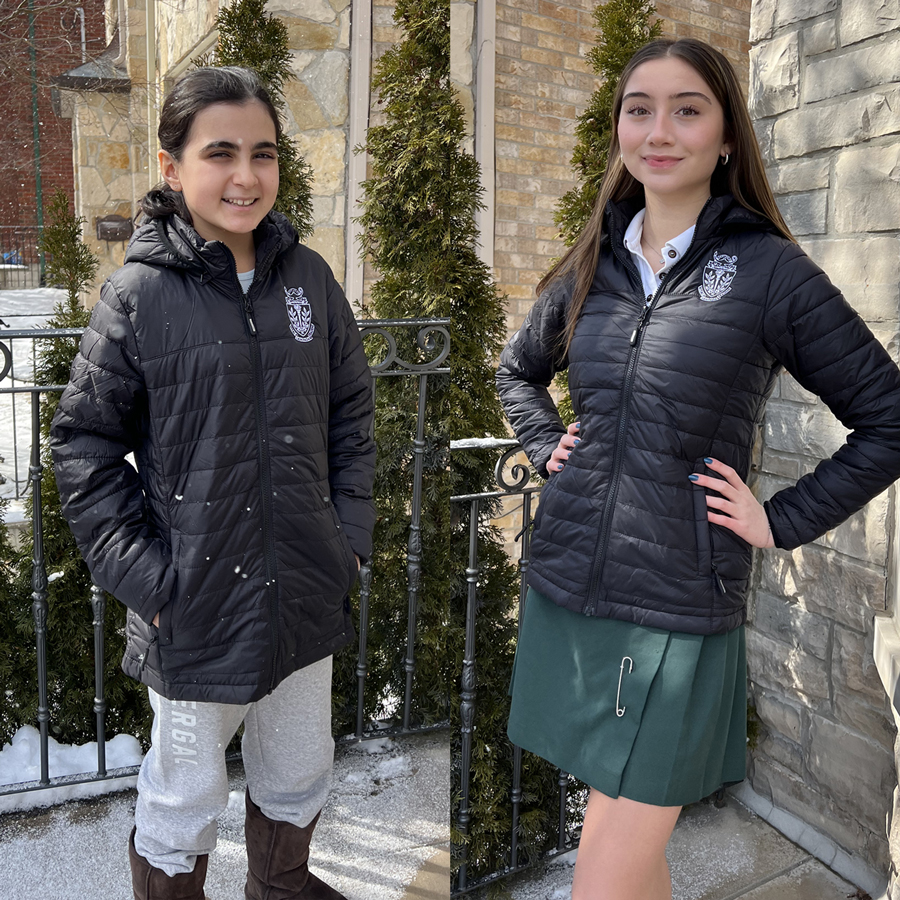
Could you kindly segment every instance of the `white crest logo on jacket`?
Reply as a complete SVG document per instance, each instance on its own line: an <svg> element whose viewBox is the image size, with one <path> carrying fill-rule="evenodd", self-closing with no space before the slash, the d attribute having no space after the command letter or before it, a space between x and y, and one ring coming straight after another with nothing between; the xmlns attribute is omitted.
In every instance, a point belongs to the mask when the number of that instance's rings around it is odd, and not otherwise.
<svg viewBox="0 0 900 900"><path fill-rule="evenodd" d="M725 296L731 289L731 285L737 270L738 255L732 256L715 252L713 258L708 261L704 270L702 284L699 290L699 298L704 301L716 301Z"/></svg>
<svg viewBox="0 0 900 900"><path fill-rule="evenodd" d="M308 342L312 340L314 332L314 325L311 314L310 302L305 298L302 287L291 288L285 287L285 297L291 330L296 340L300 342Z"/></svg>

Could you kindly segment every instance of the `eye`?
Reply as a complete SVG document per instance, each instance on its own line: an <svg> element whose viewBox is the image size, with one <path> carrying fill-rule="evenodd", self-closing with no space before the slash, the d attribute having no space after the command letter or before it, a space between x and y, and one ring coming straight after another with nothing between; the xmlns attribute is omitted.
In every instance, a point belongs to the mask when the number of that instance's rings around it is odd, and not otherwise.
<svg viewBox="0 0 900 900"><path fill-rule="evenodd" d="M639 116L649 114L649 112L646 107L638 104L627 109L626 115L632 116Z"/></svg>
<svg viewBox="0 0 900 900"><path fill-rule="evenodd" d="M692 117L700 114L699 110L695 107L691 106L686 106L678 109L678 115L685 117Z"/></svg>

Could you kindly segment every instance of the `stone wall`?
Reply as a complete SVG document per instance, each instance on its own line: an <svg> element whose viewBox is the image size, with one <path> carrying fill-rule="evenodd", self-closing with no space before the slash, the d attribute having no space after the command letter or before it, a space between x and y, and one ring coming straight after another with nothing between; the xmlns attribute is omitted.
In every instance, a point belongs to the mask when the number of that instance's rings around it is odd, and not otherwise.
<svg viewBox="0 0 900 900"><path fill-rule="evenodd" d="M885 826L896 781L893 748L896 727L873 658L873 619L889 610L889 536L893 527L892 491L882 495L844 525L794 553L767 551L759 555L748 639L753 697L764 727L762 740L752 755L752 786L778 806L797 815L884 876L891 862ZM900 279L900 194L896 173L900 159L900 109L895 81L900 50L900 10L895 0L753 0L750 103L770 177L784 215L805 249L825 270L896 358L898 351L898 283ZM820 402L784 374L768 408L761 450L759 492L764 497L797 479L840 445L847 433Z"/></svg>

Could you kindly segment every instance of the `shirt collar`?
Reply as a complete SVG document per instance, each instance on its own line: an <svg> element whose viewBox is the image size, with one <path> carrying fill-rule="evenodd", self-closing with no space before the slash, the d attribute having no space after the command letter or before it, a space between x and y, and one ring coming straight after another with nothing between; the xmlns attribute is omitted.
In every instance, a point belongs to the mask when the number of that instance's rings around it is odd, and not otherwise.
<svg viewBox="0 0 900 900"><path fill-rule="evenodd" d="M696 223L665 244L661 249L663 264L661 271L668 269L685 254L691 243L696 227ZM628 251L643 258L643 253L641 245L645 209L641 209L631 221L624 235L623 243Z"/></svg>

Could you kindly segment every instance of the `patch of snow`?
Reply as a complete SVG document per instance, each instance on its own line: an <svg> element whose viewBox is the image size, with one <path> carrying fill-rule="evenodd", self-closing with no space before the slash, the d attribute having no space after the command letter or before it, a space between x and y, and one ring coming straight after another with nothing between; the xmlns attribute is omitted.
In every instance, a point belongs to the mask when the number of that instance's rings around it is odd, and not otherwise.
<svg viewBox="0 0 900 900"><path fill-rule="evenodd" d="M380 738L377 739L359 742L358 748L369 754L380 754L389 752L394 749L394 742L389 738Z"/></svg>
<svg viewBox="0 0 900 900"><path fill-rule="evenodd" d="M118 778L75 784L62 784L47 789L0 796L0 812L47 806L68 800L95 796L132 787L137 777L129 774ZM0 785L7 785L34 782L40 780L40 732L32 726L27 725L20 728L13 737L0 751ZM51 778L93 774L97 769L97 742L92 742L78 746L62 745L51 737L47 739L49 774ZM143 758L139 742L132 735L120 734L106 742L106 766L108 771L138 766Z"/></svg>
<svg viewBox="0 0 900 900"><path fill-rule="evenodd" d="M375 767L375 775L378 780L386 780L394 778L407 777L412 775L410 760L408 756L403 755L399 756L390 757L379 762Z"/></svg>

